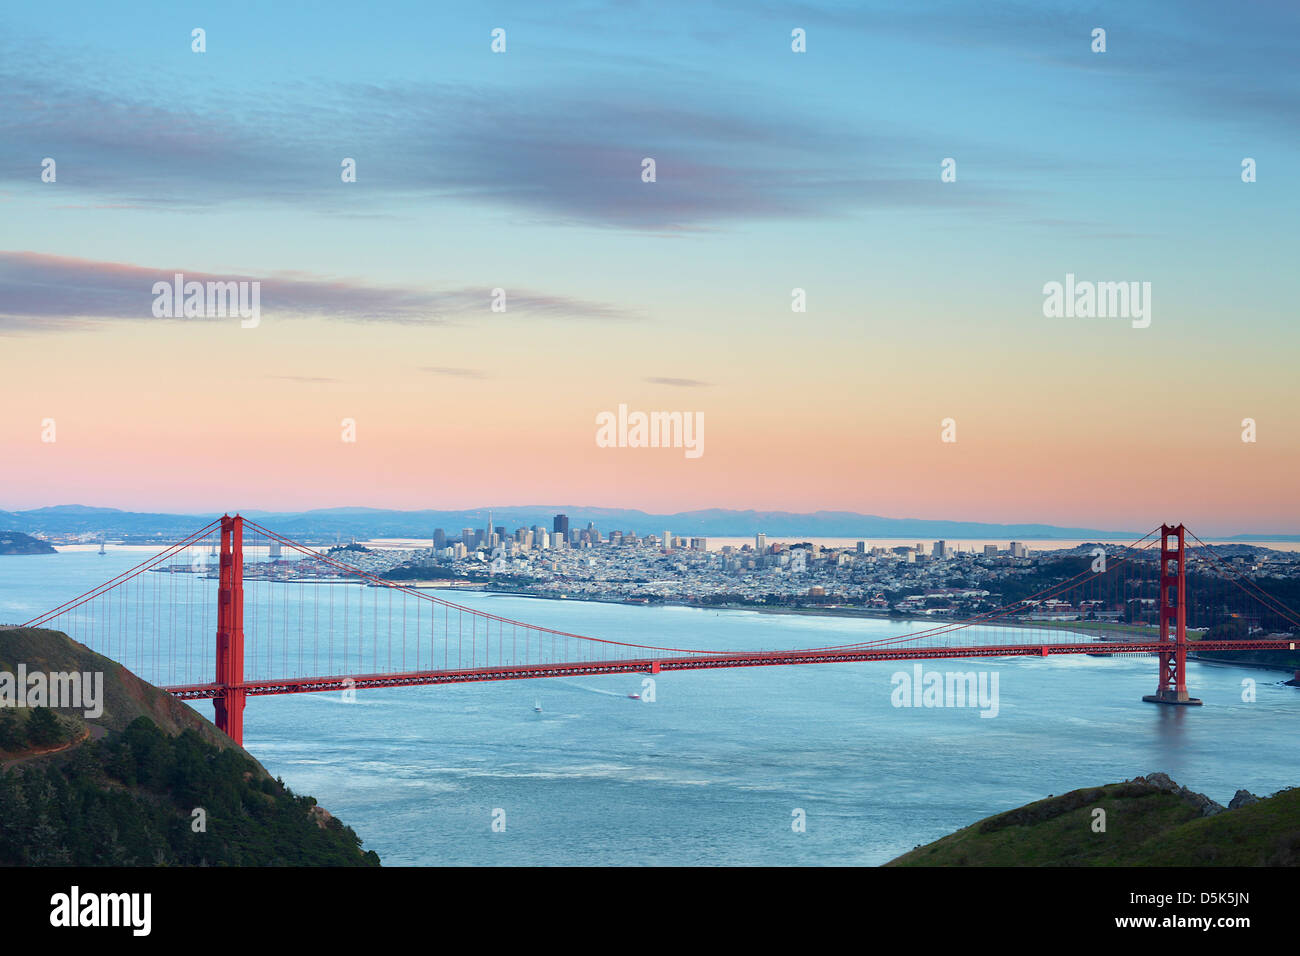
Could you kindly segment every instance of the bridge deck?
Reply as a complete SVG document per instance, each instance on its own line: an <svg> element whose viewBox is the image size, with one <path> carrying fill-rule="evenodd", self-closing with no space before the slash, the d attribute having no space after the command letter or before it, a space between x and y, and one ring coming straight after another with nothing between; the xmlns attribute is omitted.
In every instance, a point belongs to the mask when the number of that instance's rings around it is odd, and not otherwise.
<svg viewBox="0 0 1300 956"><path fill-rule="evenodd" d="M1173 650L1171 644L1154 641L1135 642L1101 641L1081 643L971 646L961 647L873 647L799 651L762 652L571 663L550 663L379 674L363 674L253 681L240 684L248 696L337 691L351 687L357 689L630 673L648 673L725 668L803 664L983 658L1018 656L1043 657L1066 654L1114 655L1121 654L1157 654ZM1296 642L1269 640L1244 640L1236 641L1198 641L1188 645L1191 651L1257 650L1296 650ZM186 700L220 698L226 688L218 684L192 684L163 688Z"/></svg>

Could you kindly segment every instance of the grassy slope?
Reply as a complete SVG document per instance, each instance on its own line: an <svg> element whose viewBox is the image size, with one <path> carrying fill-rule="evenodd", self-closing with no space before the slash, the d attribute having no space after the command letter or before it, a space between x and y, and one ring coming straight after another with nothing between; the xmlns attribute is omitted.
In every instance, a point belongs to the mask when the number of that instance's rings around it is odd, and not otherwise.
<svg viewBox="0 0 1300 956"><path fill-rule="evenodd" d="M76 743L51 753L28 750L0 754L0 865L209 864L262 865L379 865L374 853L361 854L357 836L308 797L296 796L267 773L260 763L189 706L56 630L0 628L0 670L15 672L21 662L31 671L104 672L104 710L100 719L86 719L78 708L56 711ZM191 831L191 811L200 805L210 813L207 833ZM30 707L16 710L23 721L30 719Z"/></svg>
<svg viewBox="0 0 1300 956"><path fill-rule="evenodd" d="M116 662L92 651L59 631L33 628L0 629L0 669L15 673L19 663L24 663L29 670L104 673L104 708L102 716L94 720L86 720L79 709L57 711L72 724L96 724L108 731L121 732L138 716L147 716L164 732L173 735L192 728L206 741L222 749L236 745L210 722L178 699L141 679Z"/></svg>
<svg viewBox="0 0 1300 956"><path fill-rule="evenodd" d="M1177 794L1143 783L1118 783L1055 796L986 819L891 861L890 866L1241 866L1300 865L1300 789L1285 790L1259 802L1206 817L1196 807ZM1093 808L1106 809L1107 832L1092 832Z"/></svg>

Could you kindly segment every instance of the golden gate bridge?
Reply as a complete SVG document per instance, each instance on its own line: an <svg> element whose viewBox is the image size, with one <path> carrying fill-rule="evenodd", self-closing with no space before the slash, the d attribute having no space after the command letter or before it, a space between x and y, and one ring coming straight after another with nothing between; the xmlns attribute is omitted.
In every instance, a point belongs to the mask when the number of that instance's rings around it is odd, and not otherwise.
<svg viewBox="0 0 1300 956"><path fill-rule="evenodd" d="M22 627L54 627L184 700L213 699L217 726L241 745L246 699L267 695L472 682L823 663L1067 655L1152 655L1158 660L1156 691L1143 699L1160 704L1194 705L1185 678L1188 651L1295 651L1300 635L1300 616L1180 525L1163 525L1098 563L1023 598L961 620L947 620L903 634L837 645L771 650L647 645L589 636L512 619L452 601L356 567L334 553L321 553L238 515L226 515L109 580L24 623ZM1199 570L1205 592L1189 602L1188 567Z"/></svg>

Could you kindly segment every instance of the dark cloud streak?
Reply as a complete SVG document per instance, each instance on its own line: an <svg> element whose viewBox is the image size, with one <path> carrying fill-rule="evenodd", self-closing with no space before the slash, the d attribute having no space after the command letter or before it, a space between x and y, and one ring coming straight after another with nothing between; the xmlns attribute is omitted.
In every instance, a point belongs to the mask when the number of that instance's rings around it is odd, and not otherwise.
<svg viewBox="0 0 1300 956"><path fill-rule="evenodd" d="M499 319L504 316L490 311L492 290L469 288L435 291L363 285L355 282L306 276L300 274L267 276L219 274L180 268L151 268L128 264L92 261L28 252L0 252L0 329L56 330L91 326L107 320L176 321L223 321L219 319L157 319L152 314L154 282L172 283L177 272L188 281L208 282L261 281L261 311L268 317L302 318L316 316L345 321L443 325L453 319ZM508 292L508 315L607 321L632 321L638 316L615 306L526 290Z"/></svg>

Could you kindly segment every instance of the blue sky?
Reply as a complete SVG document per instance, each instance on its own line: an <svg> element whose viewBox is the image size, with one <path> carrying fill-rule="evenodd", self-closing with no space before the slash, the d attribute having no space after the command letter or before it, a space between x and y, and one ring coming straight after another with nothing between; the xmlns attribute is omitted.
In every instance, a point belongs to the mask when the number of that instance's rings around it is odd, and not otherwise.
<svg viewBox="0 0 1300 956"><path fill-rule="evenodd" d="M956 279L984 276L996 260L971 251L970 233L997 237L996 254L1049 256L1055 246L1096 238L1098 269L1150 248L1178 237L1179 256L1214 261L1220 239L1250 238L1296 212L1293 194L1276 188L1296 159L1295 10L1283 4L1253 4L1249 17L1218 4L663 5L380 5L382 12L344 4L135 4L111 10L90 2L8 10L3 21L3 174L13 213L6 217L6 246L117 261L123 232L134 260L153 263L176 243L159 225L173 209L203 213L203 235L186 237L201 257L235 265L232 243L253 263L318 269L338 246L334 223L357 239L339 259L379 279L410 284L439 233L455 232L462 255L438 248L444 267L471 270L509 225L523 241L569 229L563 256L539 257L537 271L562 269L576 247L598 262L608 248L602 230L642 237L742 233L760 257L779 255L783 238L815 236L832 263L882 253L869 234L887 230L893 270L951 250ZM34 152L59 157L62 190L93 209L38 216L44 198L30 172ZM655 155L663 170L653 199L623 170L642 155ZM1252 208L1244 207L1236 172L1245 154L1262 163ZM1242 265L1261 276L1289 261L1295 249L1271 245ZM343 155L359 159L358 189L330 191ZM957 158L960 188L940 192L935 167L946 156ZM794 24L809 31L809 53L791 55L788 33ZM497 25L508 30L508 53L491 55L488 32ZM1091 53L1089 31L1099 24L1108 30L1108 52ZM1184 242L1213 222L1215 251ZM207 29L208 53L190 52L189 29Z"/></svg>
<svg viewBox="0 0 1300 956"><path fill-rule="evenodd" d="M625 399L623 382L707 382L739 445L796 454L797 436L827 407L874 409L874 425L840 417L824 427L865 431L892 454L910 455L889 409L903 406L921 422L966 406L996 433L1031 432L1024 407L994 406L989 387L1018 382L1064 431L1090 408L1080 392L1102 393L1115 433L1079 447L1095 456L1137 446L1163 421L1148 383L1162 364L1217 391L1168 451L1194 459L1196 436L1256 413L1270 419L1282 469L1300 443L1291 373L1298 340L1288 280L1296 260L1298 89L1294 54L1300 8L1288 3L914 3L469 4L63 3L5 8L0 21L0 333L17 368L56 330L69 367L126 358L139 344L140 284L169 271L266 279L271 310L302 323L313 348L340 339L337 357L285 343L277 377L345 381L342 322L385 344L366 360L417 369L515 370L522 404L563 369L595 368L588 404L603 409ZM1051 325L1039 313L1042 284L1067 274L1153 283L1155 322L1140 336L1121 325ZM754 465L737 456L703 485L694 474L653 480L671 499L590 501L629 506L871 507L830 481L802 504L761 485L737 489ZM775 379L832 384L826 396L788 395L779 427L739 409L771 402L747 383ZM492 287L509 286L518 310L502 320L477 304ZM790 289L808 288L813 319L791 319ZM1133 523L1114 511L1056 518L1100 525ZM42 157L58 160L57 188L38 179ZM1010 462L1036 451L1008 445L986 453ZM340 184L341 158L357 159L358 183ZM638 178L643 156L659 164L653 188ZM1241 159L1258 161L1258 183L1240 182ZM206 29L207 53L190 52L191 28ZM958 182L939 182L943 158L956 158ZM794 27L807 31L807 54L790 52ZM495 27L507 30L507 53L490 52ZM1093 28L1107 30L1107 52L1091 52ZM1274 495L1270 521L1284 521L1289 503ZM897 488L891 502L927 514ZM899 393L923 382L934 400ZM1160 498L1155 478L1137 510Z"/></svg>

